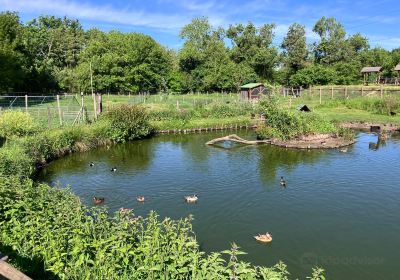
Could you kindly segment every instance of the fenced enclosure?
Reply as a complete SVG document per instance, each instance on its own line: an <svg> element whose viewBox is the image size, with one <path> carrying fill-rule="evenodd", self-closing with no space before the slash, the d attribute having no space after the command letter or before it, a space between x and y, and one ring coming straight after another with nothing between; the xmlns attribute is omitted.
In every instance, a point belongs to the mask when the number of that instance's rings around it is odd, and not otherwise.
<svg viewBox="0 0 400 280"><path fill-rule="evenodd" d="M72 124L76 119L82 107L75 95L53 95L47 96L33 95L12 96L9 95L5 96L0 96L0 113L6 110L15 110L24 111L28 113L36 120L51 127L67 124Z"/></svg>
<svg viewBox="0 0 400 280"><path fill-rule="evenodd" d="M151 110L166 109L174 109L179 110L188 109L200 106L212 106L216 104L239 104L247 101L241 99L239 93L214 93L210 94L202 93L195 93L181 95L159 94L110 94L96 95L96 99L91 95L84 95L84 96L68 94L50 95L43 96L38 94L34 95L12 95L0 96L0 115L6 110L15 110L26 111L37 121L48 127L55 127L63 125L70 125L84 121L92 121L99 112L101 103L102 111L107 111L111 108L119 104L142 104ZM322 104L331 100L345 100L355 98L366 98L371 97L382 98L393 95L400 96L400 87L388 87L380 86L376 87L348 86L322 86L320 87L310 87L306 89L300 88L275 88L270 92L278 93L287 100L289 108L296 103L293 99L298 99L313 105ZM97 111L96 115L93 113Z"/></svg>
<svg viewBox="0 0 400 280"><path fill-rule="evenodd" d="M380 97L382 98L389 95L400 95L400 87L386 87L382 86L378 87L348 86L331 86L311 87L307 88L281 88L280 93L285 97L302 97L319 98L321 104L324 100L339 99L348 99L358 97Z"/></svg>
<svg viewBox="0 0 400 280"><path fill-rule="evenodd" d="M22 94L18 95L10 95L0 96L0 115L7 110L15 110L24 111L28 113L36 120L46 126L51 127L55 127L63 125L70 125L84 121L92 121L95 117L95 110L100 114L100 105L103 111L107 111L111 108L119 104L141 104L150 109L167 108L185 109L200 106L208 106L214 104L228 104L240 102L238 94L232 93L215 93L213 94L193 94L179 95L157 94L152 95L148 94L111 94L97 95L95 100L92 95L83 95L85 96L67 94L53 95L26 95Z"/></svg>

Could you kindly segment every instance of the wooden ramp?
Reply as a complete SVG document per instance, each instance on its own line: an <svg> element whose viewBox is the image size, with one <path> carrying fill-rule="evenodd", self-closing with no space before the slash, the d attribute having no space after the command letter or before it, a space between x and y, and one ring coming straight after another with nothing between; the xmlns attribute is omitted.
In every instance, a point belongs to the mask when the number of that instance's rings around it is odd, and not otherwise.
<svg viewBox="0 0 400 280"><path fill-rule="evenodd" d="M223 137L219 138L216 138L207 142L206 145L214 145L217 143L226 141L230 141L248 145L268 144L272 143L271 142L270 140L246 140L234 134Z"/></svg>
<svg viewBox="0 0 400 280"><path fill-rule="evenodd" d="M33 280L6 262L8 258L6 257L8 256L2 256L0 253L0 279L4 279L3 278L11 280Z"/></svg>

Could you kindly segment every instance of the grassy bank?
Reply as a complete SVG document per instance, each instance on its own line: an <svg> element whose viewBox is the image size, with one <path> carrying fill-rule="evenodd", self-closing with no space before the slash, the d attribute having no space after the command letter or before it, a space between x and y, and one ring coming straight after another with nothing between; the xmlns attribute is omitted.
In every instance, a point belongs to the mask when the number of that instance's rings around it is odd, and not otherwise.
<svg viewBox="0 0 400 280"><path fill-rule="evenodd" d="M316 114L328 120L336 122L369 122L386 124L384 123L400 124L400 96L394 95L386 95L382 97L377 96L363 97L356 97L347 99L341 98L326 98L321 101L317 95L312 97L307 95L297 98L280 97L279 102L280 107L294 112L300 104L305 104Z"/></svg>
<svg viewBox="0 0 400 280"><path fill-rule="evenodd" d="M0 135L4 143L0 150L0 249L13 257L10 262L35 279L289 279L289 272L282 262L272 267L259 267L239 260L239 256L244 253L233 243L231 249L220 253L206 254L200 250L191 226L191 218L177 220L165 219L161 222L154 212L141 219L132 212L109 214L106 209L99 207L91 208L82 204L77 196L66 189L33 182L29 177L39 165L69 153L83 151L99 146L147 137L152 131L148 116L143 108L135 106L124 106L112 109L93 124L47 130L39 126L27 114L11 112L2 115L0 122ZM322 269L315 269L310 279L324 279Z"/></svg>

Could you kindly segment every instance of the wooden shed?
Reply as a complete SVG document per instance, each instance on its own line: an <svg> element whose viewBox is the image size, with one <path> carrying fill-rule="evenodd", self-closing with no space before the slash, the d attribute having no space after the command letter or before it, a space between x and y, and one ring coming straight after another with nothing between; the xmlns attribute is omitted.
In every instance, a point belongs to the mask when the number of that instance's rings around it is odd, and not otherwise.
<svg viewBox="0 0 400 280"><path fill-rule="evenodd" d="M264 85L261 83L250 83L242 86L241 85L240 94L240 98L243 100L253 101L258 100L260 99L261 95L266 93L266 89Z"/></svg>
<svg viewBox="0 0 400 280"><path fill-rule="evenodd" d="M397 71L397 77L395 83L397 85L399 85L400 83L400 64L399 64L395 66L394 70Z"/></svg>
<svg viewBox="0 0 400 280"><path fill-rule="evenodd" d="M364 77L364 84L366 85L368 84L370 79L370 75L373 74L375 75L375 79L374 79L376 84L378 84L380 79L381 69L383 67L363 67L361 71Z"/></svg>

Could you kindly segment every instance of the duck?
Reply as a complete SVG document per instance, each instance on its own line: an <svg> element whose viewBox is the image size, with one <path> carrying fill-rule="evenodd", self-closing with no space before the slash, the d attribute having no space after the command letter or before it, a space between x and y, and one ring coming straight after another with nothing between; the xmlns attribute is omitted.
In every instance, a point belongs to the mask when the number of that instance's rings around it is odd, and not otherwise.
<svg viewBox="0 0 400 280"><path fill-rule="evenodd" d="M110 171L112 172L116 172L117 170L117 168L116 167L112 167Z"/></svg>
<svg viewBox="0 0 400 280"><path fill-rule="evenodd" d="M348 152L348 148L343 148L339 150L339 151L343 153L347 153Z"/></svg>
<svg viewBox="0 0 400 280"><path fill-rule="evenodd" d="M187 203L193 203L197 202L198 198L199 197L195 194L190 196L185 196L185 199Z"/></svg>
<svg viewBox="0 0 400 280"><path fill-rule="evenodd" d="M285 180L284 179L282 175L280 179L280 184L282 187L286 187L286 185L287 185Z"/></svg>
<svg viewBox="0 0 400 280"><path fill-rule="evenodd" d="M89 165L91 167L93 167L94 166L94 162L90 162Z"/></svg>
<svg viewBox="0 0 400 280"><path fill-rule="evenodd" d="M137 196L137 198L136 198L138 202L145 202L145 197L143 196Z"/></svg>
<svg viewBox="0 0 400 280"><path fill-rule="evenodd" d="M256 236L254 236L255 239L260 242L264 243L268 243L272 242L272 234L271 234L268 232L265 233L267 234L259 234Z"/></svg>
<svg viewBox="0 0 400 280"><path fill-rule="evenodd" d="M131 208L126 208L122 207L119 209L119 213L122 214L128 214L134 210Z"/></svg>
<svg viewBox="0 0 400 280"><path fill-rule="evenodd" d="M94 204L98 205L104 203L105 199L106 198L94 197L93 196L93 200Z"/></svg>

